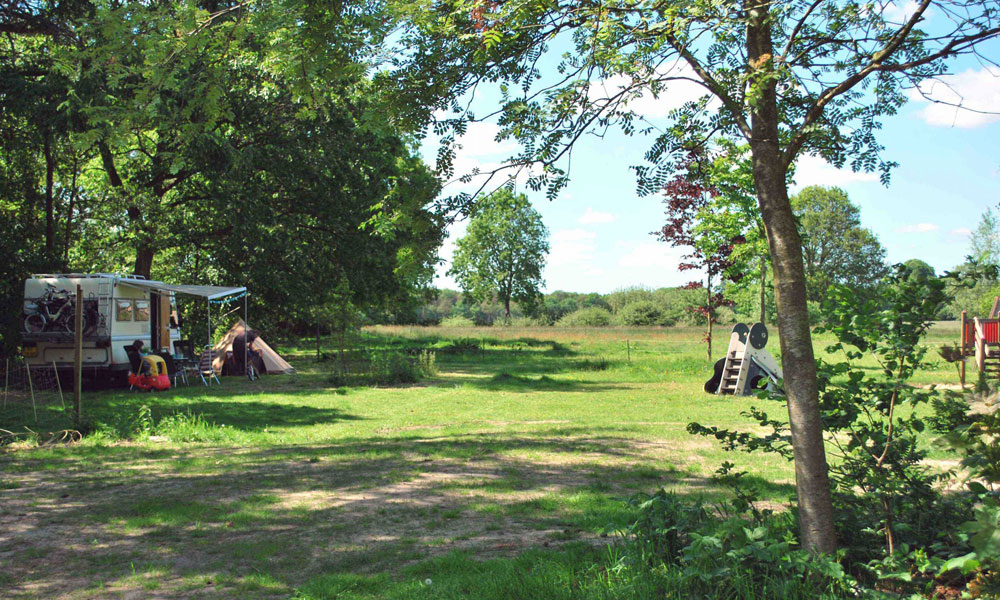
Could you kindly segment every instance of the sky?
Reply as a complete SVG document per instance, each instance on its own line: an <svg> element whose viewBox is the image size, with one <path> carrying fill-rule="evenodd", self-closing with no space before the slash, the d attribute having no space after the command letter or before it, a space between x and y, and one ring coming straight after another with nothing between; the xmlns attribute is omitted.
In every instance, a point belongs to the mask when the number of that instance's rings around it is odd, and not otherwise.
<svg viewBox="0 0 1000 600"><path fill-rule="evenodd" d="M818 158L808 156L799 161L792 193L808 185L836 186L845 190L860 210L862 225L872 230L886 249L890 264L916 258L926 261L940 273L962 263L969 252L969 236L986 209L1000 205L1000 114L986 114L928 102L913 92L910 100L896 116L886 118L878 139L884 146L883 158L898 162L887 187L880 183L877 174L838 170ZM516 190L526 194L550 231L550 252L544 272L545 291L597 292L606 293L633 285L653 288L682 285L698 277L695 272L677 270L685 250L658 241L653 233L665 220L660 196L639 197L632 165L639 165L650 141L613 132L604 137L584 136L574 150L569 184L553 202L521 185ZM957 64L949 81L951 88L928 86L924 91L934 97L955 102L957 92L965 105L980 111L1000 110L1000 69L970 62ZM497 125L488 122L471 124L457 152L456 175L497 165L518 150L514 141L496 141ZM698 93L693 88L678 86L657 99L642 97L631 107L653 122L664 122L668 111ZM459 221L450 228L449 236L441 250L435 285L440 288L459 289L455 281L447 275L456 240L463 235L468 221ZM421 147L425 159L433 165L438 142L430 135ZM461 191L463 184L457 182L445 186L445 196ZM481 108L488 108L489 97L477 100Z"/></svg>

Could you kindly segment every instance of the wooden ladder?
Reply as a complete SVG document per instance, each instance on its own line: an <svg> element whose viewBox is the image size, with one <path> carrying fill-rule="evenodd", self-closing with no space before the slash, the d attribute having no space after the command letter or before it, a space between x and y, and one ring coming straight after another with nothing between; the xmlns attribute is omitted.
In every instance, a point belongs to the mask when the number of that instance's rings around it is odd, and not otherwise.
<svg viewBox="0 0 1000 600"><path fill-rule="evenodd" d="M734 394L741 389L746 377L749 366L749 360L745 358L746 353L745 344L740 344L731 344L724 365L721 381L717 393L720 394ZM734 349L734 345L740 346Z"/></svg>
<svg viewBox="0 0 1000 600"><path fill-rule="evenodd" d="M987 345L985 349L983 360L983 367L982 371L995 377L1000 377L1000 347Z"/></svg>

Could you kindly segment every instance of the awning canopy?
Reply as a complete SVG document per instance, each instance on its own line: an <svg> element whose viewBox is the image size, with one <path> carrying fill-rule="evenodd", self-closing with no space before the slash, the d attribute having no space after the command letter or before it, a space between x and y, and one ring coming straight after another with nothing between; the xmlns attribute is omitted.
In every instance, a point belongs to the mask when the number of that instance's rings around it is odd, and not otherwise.
<svg viewBox="0 0 1000 600"><path fill-rule="evenodd" d="M201 285L182 285L168 284L156 281L131 279L119 279L118 284L165 293L173 293L206 298L210 301L246 292L247 287L236 287Z"/></svg>

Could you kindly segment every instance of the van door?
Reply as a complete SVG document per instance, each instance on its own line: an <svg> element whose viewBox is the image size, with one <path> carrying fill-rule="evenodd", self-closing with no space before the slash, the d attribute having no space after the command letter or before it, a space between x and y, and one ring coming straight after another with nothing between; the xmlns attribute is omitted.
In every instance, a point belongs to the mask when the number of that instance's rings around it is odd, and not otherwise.
<svg viewBox="0 0 1000 600"><path fill-rule="evenodd" d="M150 297L150 328L151 342L150 347L154 353L162 351L170 352L170 341L169 324L170 304L168 295L162 295L155 292L151 292Z"/></svg>

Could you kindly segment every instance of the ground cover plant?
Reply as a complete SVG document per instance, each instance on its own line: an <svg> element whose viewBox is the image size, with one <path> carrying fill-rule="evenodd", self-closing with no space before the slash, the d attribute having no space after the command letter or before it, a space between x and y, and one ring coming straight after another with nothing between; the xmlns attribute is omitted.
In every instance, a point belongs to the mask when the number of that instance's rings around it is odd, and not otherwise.
<svg viewBox="0 0 1000 600"><path fill-rule="evenodd" d="M255 382L226 377L221 387L188 386L158 394L103 391L83 395L90 433L74 445L50 442L43 433L68 428L70 415L55 404L40 406L37 424L25 404L10 402L0 410L1 428L21 433L0 455L0 597L22 598L197 597L216 598L617 598L684 597L696 584L710 590L718 581L695 582L682 568L656 568L622 543L643 510L670 516L674 501L642 505L659 491L716 515L727 505L733 519L750 514L717 467L732 458L713 441L687 434L689 421L757 431L744 413L757 399L709 396L700 389L710 373L699 328L434 328L382 326L365 330L359 345L382 356L433 354L436 373L409 384L338 382L333 341L316 359L315 340L271 341L297 368L298 375L266 377ZM744 558L730 565L732 588L716 589L726 597L759 597L761 583L785 597L817 597L817 588L794 587L781 575L812 568L795 558L774 519L790 518L782 508L793 493L791 468L779 456L740 461L741 485L754 487L754 509L777 512L746 533L731 520L704 519L696 532L740 556L788 555L787 570L772 570L763 582L750 578ZM927 364L911 380L921 385L955 380L955 368L929 351ZM954 324L938 324L920 344L930 350L957 337ZM958 465L958 455L935 447L927 457L939 466ZM843 596L843 582L827 572L826 594ZM718 552L706 546L691 556L687 566ZM824 333L817 349L834 341Z"/></svg>

